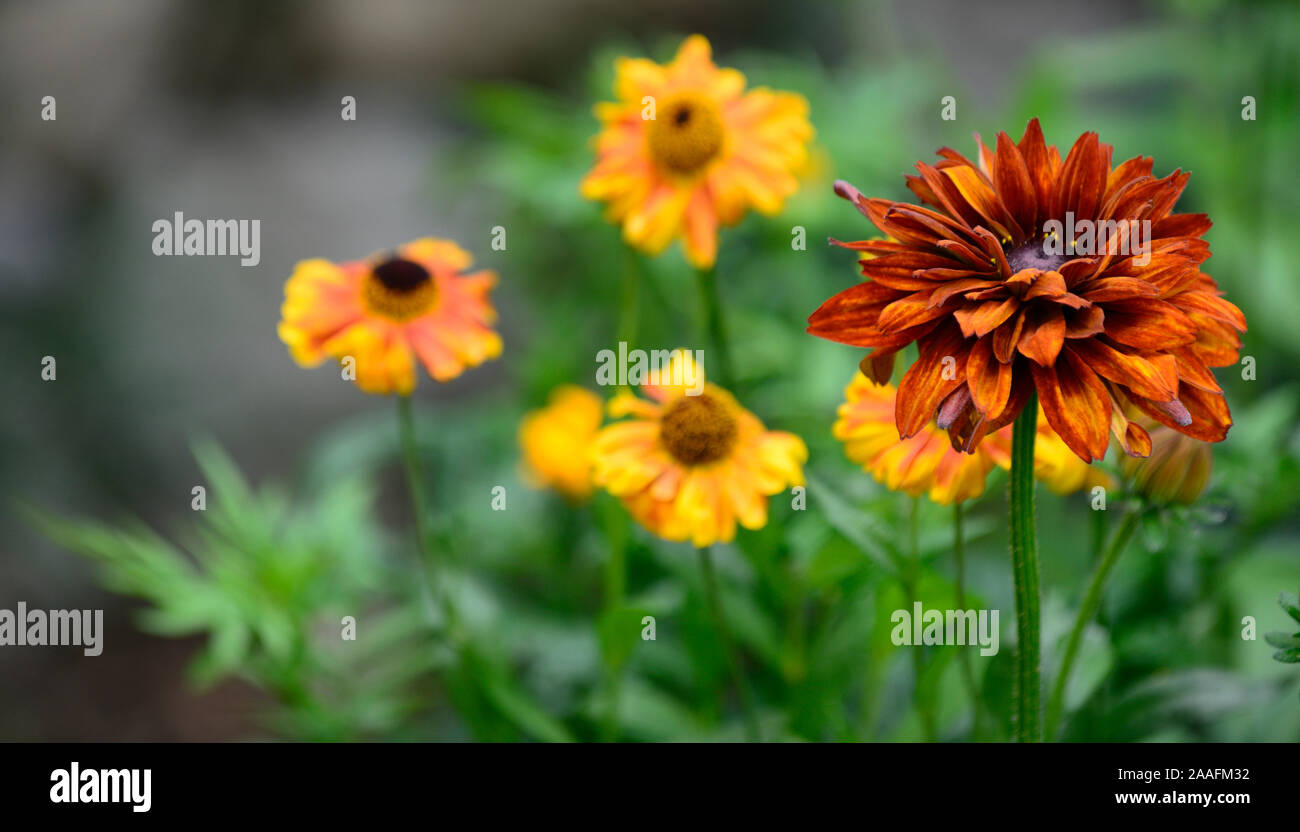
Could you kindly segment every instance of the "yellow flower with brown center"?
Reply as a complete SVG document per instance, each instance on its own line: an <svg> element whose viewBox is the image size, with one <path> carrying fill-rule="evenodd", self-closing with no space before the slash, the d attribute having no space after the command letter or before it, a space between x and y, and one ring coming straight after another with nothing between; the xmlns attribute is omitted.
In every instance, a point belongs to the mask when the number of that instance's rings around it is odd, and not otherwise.
<svg viewBox="0 0 1300 832"><path fill-rule="evenodd" d="M536 487L550 487L572 500L582 500L589 496L593 488L590 455L592 444L601 425L604 403L598 395L576 385L564 385L552 391L547 405L526 415L519 425L518 439L523 456L524 479Z"/></svg>
<svg viewBox="0 0 1300 832"><path fill-rule="evenodd" d="M598 104L594 112L605 128L596 138L597 163L581 184L584 197L607 202L609 220L622 225L625 242L654 255L681 236L689 262L698 269L712 266L716 259L718 227L737 224L750 207L771 216L798 187L796 175L807 161L807 146L814 133L808 119L808 103L801 95L758 88L745 92L746 79L739 71L714 66L708 41L698 34L683 41L673 62L663 66L645 59L620 58L616 66L616 102Z"/></svg>
<svg viewBox="0 0 1300 832"><path fill-rule="evenodd" d="M399 247L395 252L360 261L336 263L319 258L299 262L287 283L278 332L296 362L305 367L316 366L326 359L352 360L357 384L364 392L409 394L416 384L416 358L436 381L447 381L502 353L502 339L490 328L496 317L487 295L496 282L496 274L487 270L465 274L473 258L451 241L423 238Z"/></svg>
<svg viewBox="0 0 1300 832"><path fill-rule="evenodd" d="M802 470L808 451L801 438L786 432L770 431L726 391L709 383L698 389L667 380L703 379L688 350L675 352L671 366L657 379L641 387L649 399L622 391L608 405L611 416L633 418L606 426L598 433L593 450L593 481L621 499L634 518L654 534L671 541L690 541L698 547L734 540L737 523L752 530L765 526L768 516L767 498L804 482Z"/></svg>
<svg viewBox="0 0 1300 832"><path fill-rule="evenodd" d="M859 372L845 389L846 401L840 405L832 435L843 443L847 457L860 465L885 487L917 496L926 493L934 502L947 505L979 497L984 493L987 476L994 466L1010 468L1011 426L1006 427L991 435L969 454L953 449L950 436L933 421L911 436L900 440L895 421L898 390L891 384L878 384ZM1111 486L1110 477L1080 460L1057 435L1039 409L1035 451L1035 476L1057 494L1064 495L1095 485Z"/></svg>

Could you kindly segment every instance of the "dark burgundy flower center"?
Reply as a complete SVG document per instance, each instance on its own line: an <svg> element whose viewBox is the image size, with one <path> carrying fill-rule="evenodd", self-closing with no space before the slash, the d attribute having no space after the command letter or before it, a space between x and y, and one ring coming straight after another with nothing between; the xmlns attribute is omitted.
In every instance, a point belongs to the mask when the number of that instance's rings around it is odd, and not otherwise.
<svg viewBox="0 0 1300 832"><path fill-rule="evenodd" d="M1025 269L1038 269L1044 272L1058 270L1060 266L1070 259L1064 255L1059 255L1046 252L1043 238L1036 238L1006 250L1005 255L1012 274Z"/></svg>
<svg viewBox="0 0 1300 832"><path fill-rule="evenodd" d="M406 293L414 291L430 280L430 274L425 268L414 262L399 258L394 258L386 261L373 269L373 274L386 289L398 293Z"/></svg>

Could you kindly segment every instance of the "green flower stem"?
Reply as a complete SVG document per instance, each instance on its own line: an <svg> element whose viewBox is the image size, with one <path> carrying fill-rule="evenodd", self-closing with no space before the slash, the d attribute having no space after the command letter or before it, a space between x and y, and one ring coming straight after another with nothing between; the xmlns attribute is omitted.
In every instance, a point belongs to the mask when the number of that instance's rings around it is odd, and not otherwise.
<svg viewBox="0 0 1300 832"><path fill-rule="evenodd" d="M626 260L620 296L620 310L617 334L618 341L626 342L630 348L634 347L637 336L639 320L640 264L636 251L628 246L625 250Z"/></svg>
<svg viewBox="0 0 1300 832"><path fill-rule="evenodd" d="M1015 713L1012 737L1019 742L1038 742L1042 740L1040 716L1040 601L1034 501L1034 450L1037 425L1037 396L1032 394L1014 423L1010 480L1010 544L1013 572L1017 625L1016 673L1014 679Z"/></svg>
<svg viewBox="0 0 1300 832"><path fill-rule="evenodd" d="M1141 512L1131 511L1126 516L1112 538L1108 547L1098 562L1069 636L1058 672L1047 704L1045 734L1048 739L1055 739L1063 712L1065 693L1070 675L1086 628L1098 609L1105 583L1138 524Z"/></svg>
<svg viewBox="0 0 1300 832"><path fill-rule="evenodd" d="M627 536L624 529L610 529L610 523L606 522L604 531L609 547L609 553L605 563L603 575L605 611L608 615L623 605L626 592L626 572ZM605 675L606 693L606 711L602 728L602 737L607 743L618 740L623 672L623 667L607 666Z"/></svg>
<svg viewBox="0 0 1300 832"><path fill-rule="evenodd" d="M717 580L712 561L710 548L706 546L698 549L706 599L712 617L722 643L724 655L736 689L744 720L747 739L752 742L761 740L761 735L756 715L723 612Z"/></svg>
<svg viewBox="0 0 1300 832"><path fill-rule="evenodd" d="M958 501L953 504L953 526L954 532L953 545L956 564L956 578L955 591L957 609L966 609L965 590L965 563L962 502ZM968 648L964 648L959 653L963 676L973 708L972 721L972 739L979 739L981 735L981 698L974 674Z"/></svg>
<svg viewBox="0 0 1300 832"><path fill-rule="evenodd" d="M697 270L705 319L713 352L712 361L707 362L721 386L733 390L734 379L723 315L717 286L716 267Z"/></svg>
<svg viewBox="0 0 1300 832"><path fill-rule="evenodd" d="M921 566L921 559L918 540L919 520L919 498L911 497L908 527L908 558L904 580L909 609L913 609L918 598ZM925 663L924 649L922 645L912 644L911 649L914 678L914 697L925 741L934 742L937 735L934 717L928 692L923 687L923 679Z"/></svg>
<svg viewBox="0 0 1300 832"><path fill-rule="evenodd" d="M423 475L415 439L411 404L409 395L397 395L399 429L402 452L413 509L419 553L417 560L424 584L431 596L425 596L432 607L436 602L441 606L448 634L454 642L459 640L457 619L450 597L434 579L430 570L436 565L430 544Z"/></svg>

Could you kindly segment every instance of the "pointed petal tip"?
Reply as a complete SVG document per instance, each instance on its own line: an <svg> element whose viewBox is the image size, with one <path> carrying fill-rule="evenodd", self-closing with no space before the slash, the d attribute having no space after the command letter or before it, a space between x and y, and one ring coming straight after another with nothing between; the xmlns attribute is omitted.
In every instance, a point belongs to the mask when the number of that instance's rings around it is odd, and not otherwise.
<svg viewBox="0 0 1300 832"><path fill-rule="evenodd" d="M861 196L861 192L854 186L845 180L835 180L833 187L836 194L840 197L855 203Z"/></svg>

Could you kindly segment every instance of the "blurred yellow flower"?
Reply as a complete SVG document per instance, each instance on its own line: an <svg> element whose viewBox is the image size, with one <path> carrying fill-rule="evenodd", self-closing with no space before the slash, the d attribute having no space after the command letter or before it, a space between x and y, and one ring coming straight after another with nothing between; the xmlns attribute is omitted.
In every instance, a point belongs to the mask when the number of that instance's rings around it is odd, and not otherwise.
<svg viewBox="0 0 1300 832"><path fill-rule="evenodd" d="M604 427L597 437L593 451L595 483L621 499L634 518L654 534L671 541L690 541L698 547L734 540L737 523L752 530L764 527L768 518L767 497L804 483L802 467L808 451L801 438L786 432L770 431L726 391L708 383L698 395L688 395L689 385L665 383L667 379L697 379L700 372L688 350L675 351L672 364L662 377L640 387L650 400L622 391L609 405L611 416L633 418Z"/></svg>
<svg viewBox="0 0 1300 832"><path fill-rule="evenodd" d="M1049 424L1043 411L1040 407L1038 412L1034 459L1035 463L1035 477L1056 494L1063 496L1099 485L1109 489L1114 486L1114 479L1103 470L1085 462L1074 453ZM1010 470L1010 448L1011 430L1009 426L998 433L998 440L992 449L999 465L1005 469Z"/></svg>
<svg viewBox="0 0 1300 832"><path fill-rule="evenodd" d="M465 274L473 258L453 242L425 237L364 261L335 263L322 259L301 261L287 282L278 334L300 366L316 366L329 356L339 361L364 392L409 394L416 385L415 359L419 360L435 380L446 381L502 353L502 341L490 327L496 317L487 295L498 279L491 270Z"/></svg>
<svg viewBox="0 0 1300 832"><path fill-rule="evenodd" d="M609 220L622 225L625 242L654 255L681 236L689 262L698 269L712 266L716 259L718 227L737 224L750 207L771 216L798 187L796 175L808 159L807 146L815 132L808 120L808 102L800 95L760 88L745 92L746 80L741 72L713 65L709 41L697 34L684 40L671 64L661 65L646 59L620 58L616 65L615 102L597 104L595 114L605 127L595 140L597 163L581 184L584 197L607 202Z"/></svg>
<svg viewBox="0 0 1300 832"><path fill-rule="evenodd" d="M925 493L936 503L951 504L979 497L984 492L987 475L996 462L986 442L969 454L954 450L946 433L932 422L910 438L900 440L895 420L897 390L892 384L877 384L858 371L845 390L846 401L838 407L838 418L833 427L833 436L844 443L845 454L889 489L903 491L915 497Z"/></svg>
<svg viewBox="0 0 1300 832"><path fill-rule="evenodd" d="M526 414L519 425L518 440L523 456L523 474L526 481L538 488L550 487L574 501L587 498L592 490L590 450L601 424L604 406L601 397L583 388L572 385L563 385L552 391L547 406Z"/></svg>
<svg viewBox="0 0 1300 832"><path fill-rule="evenodd" d="M844 443L846 455L888 488L917 496L926 493L934 502L947 505L979 497L984 493L987 475L995 465L1010 469L1011 425L987 436L970 454L953 449L948 434L933 421L908 439L900 439L895 421L897 390L892 384L877 384L859 371L845 389L846 402L840 405L832 435ZM1080 460L1051 428L1040 409L1035 447L1035 476L1054 492L1063 495L1094 485L1112 486L1111 477Z"/></svg>

